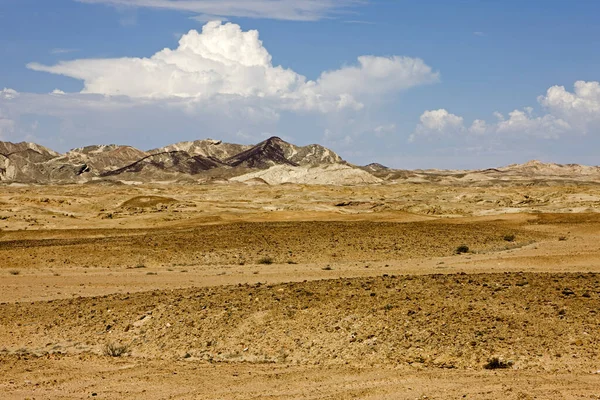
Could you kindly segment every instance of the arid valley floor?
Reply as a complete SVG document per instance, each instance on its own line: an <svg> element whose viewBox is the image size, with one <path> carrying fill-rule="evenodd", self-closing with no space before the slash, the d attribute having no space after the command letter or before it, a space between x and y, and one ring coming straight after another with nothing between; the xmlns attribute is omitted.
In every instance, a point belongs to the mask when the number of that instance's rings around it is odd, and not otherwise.
<svg viewBox="0 0 600 400"><path fill-rule="evenodd" d="M108 182L64 185L3 185L0 194L0 398L7 399L147 398L161 399L600 399L600 184L565 180L547 183L518 181L494 185L402 181L392 184L341 186L218 184L126 185ZM104 354L109 343L126 351L119 358ZM503 368L485 369L495 356ZM469 251L456 254L460 245Z"/></svg>

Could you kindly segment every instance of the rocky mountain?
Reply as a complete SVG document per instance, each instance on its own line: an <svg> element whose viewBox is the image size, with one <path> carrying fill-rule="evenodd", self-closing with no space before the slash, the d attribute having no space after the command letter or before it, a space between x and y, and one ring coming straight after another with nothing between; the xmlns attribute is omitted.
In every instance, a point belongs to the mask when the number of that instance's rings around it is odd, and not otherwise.
<svg viewBox="0 0 600 400"><path fill-rule="evenodd" d="M4 142L0 142L0 181L31 181L44 180L44 175L52 171L41 171L36 166L41 163L49 161L59 156L59 153L53 151L43 146L34 143L22 142L18 143Z"/></svg>
<svg viewBox="0 0 600 400"><path fill-rule="evenodd" d="M224 160L228 164L232 166L243 166L249 168L256 168L263 169L278 165L303 166L310 166L343 163L341 157L332 151L322 146L315 144L300 147L284 141L278 137L272 137L234 156Z"/></svg>
<svg viewBox="0 0 600 400"><path fill-rule="evenodd" d="M285 165L298 166L299 164L286 157L286 150L290 145L277 137L272 137L254 146L247 150L224 160L229 165L235 167L240 167L266 169L276 165Z"/></svg>
<svg viewBox="0 0 600 400"><path fill-rule="evenodd" d="M150 150L148 153L152 154L176 151L183 151L188 153L191 155L197 155L220 160L224 160L251 148L251 145L244 145L228 143L225 143L219 140L209 139L203 139L205 140L188 141L172 144L158 149Z"/></svg>
<svg viewBox="0 0 600 400"><path fill-rule="evenodd" d="M59 156L59 153L37 144L28 142L13 143L9 142L0 142L0 153L6 157L17 156L28 158L33 155L35 159L30 159L33 161L48 160L53 158Z"/></svg>
<svg viewBox="0 0 600 400"><path fill-rule="evenodd" d="M211 158L198 155L193 156L184 151L172 151L168 152L158 153L148 155L129 165L113 170L102 173L100 177L119 177L131 180L153 181L154 180L176 179L182 175L193 176L214 168L225 167L227 165L215 158Z"/></svg>
<svg viewBox="0 0 600 400"><path fill-rule="evenodd" d="M149 155L150 154L130 146L112 145L94 145L81 148L72 149L63 156L65 161L82 163L87 165L91 170L100 173L121 168Z"/></svg>
<svg viewBox="0 0 600 400"><path fill-rule="evenodd" d="M283 148L285 157L295 163L302 166L309 165L314 166L318 165L344 163L341 157L329 149L317 144L313 144L301 147L284 142Z"/></svg>

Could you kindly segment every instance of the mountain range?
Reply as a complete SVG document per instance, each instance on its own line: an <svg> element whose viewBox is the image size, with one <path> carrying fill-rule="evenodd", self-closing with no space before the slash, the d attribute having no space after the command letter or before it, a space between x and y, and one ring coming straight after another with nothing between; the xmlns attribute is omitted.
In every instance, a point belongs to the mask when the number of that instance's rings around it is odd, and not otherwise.
<svg viewBox="0 0 600 400"><path fill-rule="evenodd" d="M182 142L147 151L143 151L130 146L120 145L94 145L73 149L63 154L34 143L24 142L18 143L0 142L0 182L36 183L61 183L84 182L98 180L115 180L143 182L158 181L194 181L239 176L257 170L264 170L280 164L295 168L304 167L317 168L333 164L347 165L338 154L320 145L297 146L286 142L277 137L272 137L253 146L229 143L211 139Z"/></svg>
<svg viewBox="0 0 600 400"><path fill-rule="evenodd" d="M518 180L534 180L543 178L555 180L572 180L600 182L600 167L584 166L576 164L558 164L535 161L481 170L410 170L392 169L377 163L359 167L346 162L338 154L318 144L296 146L277 137L272 137L255 145L226 143L219 140L208 139L175 143L164 147L145 151L126 145L93 145L74 149L62 154L37 144L28 142L14 143L0 141L0 182L41 184L116 181L131 183L156 182L189 182L236 181L257 184L299 183L304 184L368 184L399 181L416 183L433 182L444 184L492 184Z"/></svg>

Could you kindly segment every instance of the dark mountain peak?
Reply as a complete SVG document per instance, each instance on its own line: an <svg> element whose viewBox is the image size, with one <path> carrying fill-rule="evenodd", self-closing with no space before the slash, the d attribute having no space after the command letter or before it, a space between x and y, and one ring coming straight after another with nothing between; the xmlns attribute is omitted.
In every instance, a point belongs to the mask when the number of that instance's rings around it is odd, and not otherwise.
<svg viewBox="0 0 600 400"><path fill-rule="evenodd" d="M288 144L288 145L290 144L277 136L273 136L269 138L262 142L260 143L264 143L281 144Z"/></svg>
<svg viewBox="0 0 600 400"><path fill-rule="evenodd" d="M241 166L241 167L265 169L275 165L285 165L298 166L298 164L286 158L287 147L292 146L278 137L272 137L251 148L225 160L226 163L235 167Z"/></svg>

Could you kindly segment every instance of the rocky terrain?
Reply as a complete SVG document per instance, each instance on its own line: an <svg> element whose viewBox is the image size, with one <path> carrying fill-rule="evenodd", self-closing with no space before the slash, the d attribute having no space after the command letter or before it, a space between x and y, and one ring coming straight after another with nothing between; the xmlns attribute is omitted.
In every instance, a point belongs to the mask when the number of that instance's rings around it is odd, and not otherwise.
<svg viewBox="0 0 600 400"><path fill-rule="evenodd" d="M429 180L352 185L289 183L278 186L252 174L288 169L324 170L349 167L342 164L319 166L286 164L261 170L244 167L246 174L227 183L126 185L109 179L74 185L4 185L0 197L0 396L9 399L36 398L246 398L491 399L593 399L599 397L600 377L600 268L600 187L589 182L558 180L535 186L518 179L488 186ZM122 172L131 176L164 165L164 178L187 170L191 163L168 164L161 154L185 151L169 149L151 154L139 172ZM192 160L211 159L215 154L193 154Z"/></svg>
<svg viewBox="0 0 600 400"><path fill-rule="evenodd" d="M328 149L317 145L299 147L272 137L252 147L211 140L186 142L148 151L117 145L83 147L61 154L31 143L1 143L0 240L0 399L44 398L335 399L600 399L600 192L598 167L533 162L479 171L393 170L382 165L352 166Z"/></svg>

